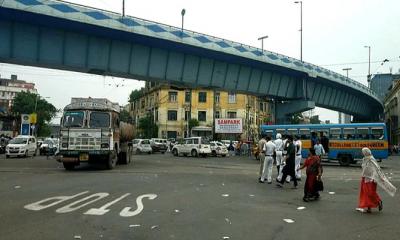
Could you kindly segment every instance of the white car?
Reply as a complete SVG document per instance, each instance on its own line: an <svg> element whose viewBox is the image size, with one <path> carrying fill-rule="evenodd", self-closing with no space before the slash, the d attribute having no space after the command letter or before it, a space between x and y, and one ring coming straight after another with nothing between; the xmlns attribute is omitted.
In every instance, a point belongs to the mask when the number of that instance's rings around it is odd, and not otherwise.
<svg viewBox="0 0 400 240"><path fill-rule="evenodd" d="M132 147L134 152L136 152L138 154L142 153L146 153L150 154L152 153L152 149L150 144L150 140L148 139L134 139L132 143Z"/></svg>
<svg viewBox="0 0 400 240"><path fill-rule="evenodd" d="M37 145L36 140L34 136L22 135L20 135L9 141L9 143L6 147L6 158L8 158L11 156L18 156L16 157L22 156L26 156L24 157L31 156L35 156L37 151Z"/></svg>
<svg viewBox="0 0 400 240"><path fill-rule="evenodd" d="M202 137L192 137L190 138L185 138L182 144L178 144L174 145L171 151L173 155L177 156L182 155L186 156L190 155L194 157L201 156L206 157L206 156L211 154L211 150L210 145L206 140L201 138Z"/></svg>
<svg viewBox="0 0 400 240"><path fill-rule="evenodd" d="M226 146L222 143L217 141L212 141L211 143L210 141L211 155L216 156L220 156L224 157L228 155L228 151Z"/></svg>

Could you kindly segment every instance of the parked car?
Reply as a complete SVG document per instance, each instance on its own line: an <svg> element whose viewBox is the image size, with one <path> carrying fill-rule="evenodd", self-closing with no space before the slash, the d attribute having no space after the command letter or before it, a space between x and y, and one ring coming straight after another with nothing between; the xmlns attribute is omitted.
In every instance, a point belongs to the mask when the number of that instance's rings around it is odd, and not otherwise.
<svg viewBox="0 0 400 240"><path fill-rule="evenodd" d="M226 140L221 140L222 143L228 148L231 142L232 141L234 147L236 147L236 145L238 142L239 141Z"/></svg>
<svg viewBox="0 0 400 240"><path fill-rule="evenodd" d="M167 150L168 149L167 140L165 139L155 138L151 138L153 139L150 139L150 143L153 153L156 152L161 152L163 155Z"/></svg>
<svg viewBox="0 0 400 240"><path fill-rule="evenodd" d="M211 155L216 156L220 156L224 157L228 155L228 151L226 146L221 142L216 141L212 141L211 143L210 141Z"/></svg>
<svg viewBox="0 0 400 240"><path fill-rule="evenodd" d="M39 151L41 156L42 155L55 155L55 154L57 150L57 143L51 138L46 138L40 146Z"/></svg>
<svg viewBox="0 0 400 240"><path fill-rule="evenodd" d="M173 155L176 156L182 155L186 156L190 154L191 156L196 157L200 155L201 156L205 157L210 154L211 154L211 150L210 145L208 141L200 137L193 137L189 138L185 138L183 142L184 143L175 144L171 150Z"/></svg>
<svg viewBox="0 0 400 240"><path fill-rule="evenodd" d="M134 152L136 152L138 154L142 153L146 153L150 154L152 153L152 149L150 144L150 140L148 139L134 139L132 143L132 147Z"/></svg>
<svg viewBox="0 0 400 240"><path fill-rule="evenodd" d="M37 145L35 137L31 136L21 135L19 135L13 139L9 141L9 143L6 147L6 158L8 158L11 156L23 156L27 157L28 155L35 156L37 151Z"/></svg>

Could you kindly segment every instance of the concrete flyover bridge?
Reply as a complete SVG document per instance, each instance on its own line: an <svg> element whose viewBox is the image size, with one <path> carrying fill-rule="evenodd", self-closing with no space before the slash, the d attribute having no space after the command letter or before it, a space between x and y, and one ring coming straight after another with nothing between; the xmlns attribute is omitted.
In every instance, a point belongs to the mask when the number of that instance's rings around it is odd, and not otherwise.
<svg viewBox="0 0 400 240"><path fill-rule="evenodd" d="M326 69L282 55L219 38L137 18L125 16L115 13L60 1L44 0L0 0L0 61L2 62L89 73L170 83L191 87L199 87L203 86L264 96L277 100L276 113L281 122L291 114L319 106L353 115L360 121L375 121L383 111L383 106L378 97L364 85Z"/></svg>

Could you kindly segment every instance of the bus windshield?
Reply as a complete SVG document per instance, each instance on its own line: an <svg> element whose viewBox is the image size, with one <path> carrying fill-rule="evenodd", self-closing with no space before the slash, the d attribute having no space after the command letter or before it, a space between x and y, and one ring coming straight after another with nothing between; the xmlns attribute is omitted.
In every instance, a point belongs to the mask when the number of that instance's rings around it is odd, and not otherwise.
<svg viewBox="0 0 400 240"><path fill-rule="evenodd" d="M83 127L84 113L83 111L67 111L69 112L65 112L63 118L63 127Z"/></svg>

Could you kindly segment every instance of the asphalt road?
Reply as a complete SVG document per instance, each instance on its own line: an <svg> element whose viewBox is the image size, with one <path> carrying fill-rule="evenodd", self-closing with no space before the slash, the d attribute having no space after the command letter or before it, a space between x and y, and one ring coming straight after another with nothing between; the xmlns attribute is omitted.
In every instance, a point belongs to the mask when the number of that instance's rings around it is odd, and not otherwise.
<svg viewBox="0 0 400 240"><path fill-rule="evenodd" d="M306 203L302 201L304 181L296 190L287 185L282 189L276 188L274 184L259 184L257 178L259 165L256 160L246 157L206 158L174 157L169 154L153 154L151 155L134 155L134 162L129 165L119 165L113 170L104 170L84 165L73 171L66 171L54 159L45 157L4 159L4 155L0 156L0 239L185 239L329 239L398 239L400 232L397 222L400 217L399 193L393 198L379 189L384 205L383 211L365 214L354 211L357 204L360 170L360 166L342 167L326 163L323 176L325 188L319 201ZM396 186L400 186L400 157L392 157L380 164ZM292 224L283 220L290 219Z"/></svg>

